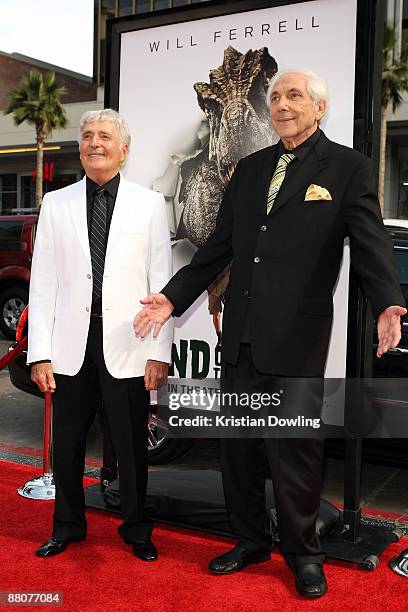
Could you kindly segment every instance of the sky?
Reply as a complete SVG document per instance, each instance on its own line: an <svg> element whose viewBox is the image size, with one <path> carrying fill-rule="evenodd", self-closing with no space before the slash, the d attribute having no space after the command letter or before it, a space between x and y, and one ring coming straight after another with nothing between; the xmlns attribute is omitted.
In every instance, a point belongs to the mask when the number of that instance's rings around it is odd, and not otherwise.
<svg viewBox="0 0 408 612"><path fill-rule="evenodd" d="M94 0L0 0L0 50L8 53L17 52L89 76L93 76L93 40Z"/></svg>

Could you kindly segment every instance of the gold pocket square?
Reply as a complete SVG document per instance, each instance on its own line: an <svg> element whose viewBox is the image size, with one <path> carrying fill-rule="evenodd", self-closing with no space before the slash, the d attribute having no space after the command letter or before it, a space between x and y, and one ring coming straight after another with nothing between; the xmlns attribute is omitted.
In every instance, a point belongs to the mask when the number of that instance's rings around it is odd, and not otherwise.
<svg viewBox="0 0 408 612"><path fill-rule="evenodd" d="M305 201L314 200L322 200L331 201L332 197L327 189L318 185L312 184L307 189L305 197Z"/></svg>

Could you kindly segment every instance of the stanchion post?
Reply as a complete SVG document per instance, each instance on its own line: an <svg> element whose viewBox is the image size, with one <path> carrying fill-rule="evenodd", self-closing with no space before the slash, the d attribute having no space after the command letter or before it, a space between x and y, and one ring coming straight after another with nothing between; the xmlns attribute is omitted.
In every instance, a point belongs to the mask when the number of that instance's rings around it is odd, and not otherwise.
<svg viewBox="0 0 408 612"><path fill-rule="evenodd" d="M361 520L361 509L360 505L361 493L361 467L362 439L346 439L345 472L346 476L345 480L344 495L343 528L343 538L356 543L358 539Z"/></svg>
<svg viewBox="0 0 408 612"><path fill-rule="evenodd" d="M52 467L52 404L51 393L44 393L44 423L43 446L43 474L30 480L23 486L18 489L18 493L22 496L30 499L51 500L55 499L55 487L53 478Z"/></svg>
<svg viewBox="0 0 408 612"><path fill-rule="evenodd" d="M21 496L32 499L47 499L51 500L55 499L55 488L52 470L52 404L51 393L44 393L44 423L43 446L43 474L30 480L23 486L18 489L18 492ZM20 354L16 350L20 347L19 351L27 346L27 337L23 338L24 329L27 322L28 314L28 305L22 313L19 320L16 332L16 339L18 344L15 350L16 354ZM9 361L14 357L9 353Z"/></svg>
<svg viewBox="0 0 408 612"><path fill-rule="evenodd" d="M43 449L43 468L44 474L52 474L53 469L52 466L52 403L51 392L45 393L44 424Z"/></svg>

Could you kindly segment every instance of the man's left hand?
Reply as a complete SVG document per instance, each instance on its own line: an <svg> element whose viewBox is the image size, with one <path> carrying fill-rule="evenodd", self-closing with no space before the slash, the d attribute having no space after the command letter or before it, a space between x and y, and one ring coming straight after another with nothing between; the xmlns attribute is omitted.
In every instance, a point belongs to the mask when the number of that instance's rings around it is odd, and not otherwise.
<svg viewBox="0 0 408 612"><path fill-rule="evenodd" d="M159 386L167 382L168 374L168 364L160 361L152 360L147 360L145 368L145 374L144 378L145 386L146 390L150 391L157 390Z"/></svg>
<svg viewBox="0 0 408 612"><path fill-rule="evenodd" d="M407 309L397 305L386 308L378 318L377 329L379 342L377 352L377 356L379 358L391 348L395 348L398 344L401 338L401 323L400 318L407 313Z"/></svg>

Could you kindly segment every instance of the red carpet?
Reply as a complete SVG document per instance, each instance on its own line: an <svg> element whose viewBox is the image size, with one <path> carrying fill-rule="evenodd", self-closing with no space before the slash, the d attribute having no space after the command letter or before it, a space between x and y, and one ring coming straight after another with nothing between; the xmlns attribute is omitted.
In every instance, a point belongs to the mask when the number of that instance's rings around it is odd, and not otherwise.
<svg viewBox="0 0 408 612"><path fill-rule="evenodd" d="M11 591L37 592L42 591L58 591L63 593L64 601L63 609L69 612L130 611L173 612L263 612L277 610L358 610L364 612L407 609L408 593L408 581L394 573L387 567L387 561L401 550L408 547L408 538L389 547L382 556L380 565L375 572L367 572L348 565L328 561L325 567L330 591L323 599L312 601L303 600L297 596L291 574L278 553L274 552L272 561L251 567L238 574L227 576L211 576L205 568L212 557L225 551L231 546L231 540L160 526L154 530L154 539L161 556L158 562L149 564L141 562L131 554L131 548L123 543L117 534L118 518L92 510L88 512L89 537L86 542L71 545L63 555L49 559L39 559L34 554L36 547L49 536L53 503L28 500L18 496L15 489L40 471L36 468L1 461L2 474L0 485L0 500L3 516L0 538L0 592ZM40 610L49 610L52 606L41 606ZM20 610L33 609L21 605Z"/></svg>
<svg viewBox="0 0 408 612"><path fill-rule="evenodd" d="M2 450L14 453L31 456L38 457L42 457L43 453L43 449L24 446L18 446L6 443L0 443L0 450ZM102 462L99 458L89 457L87 455L85 462L85 466L96 467L102 467Z"/></svg>

